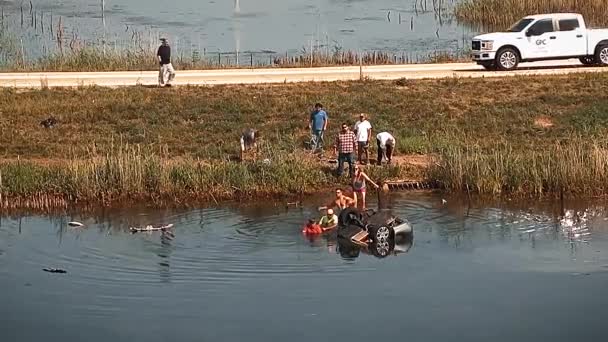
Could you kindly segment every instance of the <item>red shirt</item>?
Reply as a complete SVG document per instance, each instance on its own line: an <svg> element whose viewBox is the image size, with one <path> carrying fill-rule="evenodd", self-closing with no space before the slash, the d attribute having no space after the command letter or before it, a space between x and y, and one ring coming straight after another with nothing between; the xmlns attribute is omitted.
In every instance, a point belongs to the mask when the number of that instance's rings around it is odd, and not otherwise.
<svg viewBox="0 0 608 342"><path fill-rule="evenodd" d="M314 225L307 225L303 228L302 233L307 234L321 234L323 233L323 229L317 224L312 224Z"/></svg>
<svg viewBox="0 0 608 342"><path fill-rule="evenodd" d="M345 133L340 132L336 140L336 146L339 153L348 154L354 152L356 144L357 139L355 135L352 131L349 131Z"/></svg>

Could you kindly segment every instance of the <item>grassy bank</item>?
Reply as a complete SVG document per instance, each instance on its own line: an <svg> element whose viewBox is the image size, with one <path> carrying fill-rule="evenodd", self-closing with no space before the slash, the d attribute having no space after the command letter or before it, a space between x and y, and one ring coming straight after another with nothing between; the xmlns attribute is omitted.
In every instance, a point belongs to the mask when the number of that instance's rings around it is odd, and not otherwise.
<svg viewBox="0 0 608 342"><path fill-rule="evenodd" d="M481 26L490 29L505 29L523 17L528 15L546 13L567 12L583 13L589 25L608 26L608 0L592 0L588 1L572 0L537 0L533 1L525 0L463 0L456 3L454 13L457 19L462 22L470 24L474 26Z"/></svg>
<svg viewBox="0 0 608 342"><path fill-rule="evenodd" d="M450 190L525 195L548 194L562 189L570 193L602 195L607 194L608 167L603 151L608 145L608 74L582 74L564 76L497 79L458 79L384 82L376 81L248 86L187 87L164 89L140 87L114 89L100 88L61 89L24 91L11 89L0 89L0 160L2 206L39 206L43 203L134 201L143 198L158 201L220 200L238 197L248 198L307 193L347 184L347 179L337 181L331 173L332 166L302 151L308 137L307 122L309 107L316 102L325 103L330 117L328 139L333 139L341 121L353 121L360 112L369 112L376 133L386 129L396 135L398 155L433 156L435 161L428 167L406 164L392 168L371 167L369 171L375 179L438 179ZM238 154L238 135L246 126L261 129L263 140L260 160L268 158L271 163L253 162L240 164L233 161ZM40 121L51 116L57 119L57 125L49 130L41 126Z"/></svg>

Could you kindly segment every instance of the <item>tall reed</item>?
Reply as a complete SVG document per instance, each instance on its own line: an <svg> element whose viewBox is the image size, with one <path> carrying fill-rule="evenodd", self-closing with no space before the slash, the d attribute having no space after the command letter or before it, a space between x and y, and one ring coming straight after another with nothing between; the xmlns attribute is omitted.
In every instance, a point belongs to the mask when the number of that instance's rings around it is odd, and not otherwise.
<svg viewBox="0 0 608 342"><path fill-rule="evenodd" d="M555 144L545 149L537 150L517 150L505 143L489 153L475 148L448 148L440 154L440 162L429 170L430 177L439 180L451 191L466 191L487 194L536 195L565 192L588 195L605 195L608 191L608 148L596 143L579 139L567 143Z"/></svg>
<svg viewBox="0 0 608 342"><path fill-rule="evenodd" d="M0 208L18 208L47 209L82 202L88 203L109 204L121 201L149 201L150 205L162 202L180 203L190 201L216 201L230 199L308 194L336 184L336 179L330 172L301 154L274 153L263 151L266 156L272 154L272 160L240 163L225 160L204 161L190 158L173 160L163 153L153 152L138 146L120 145L105 155L71 160L64 164L42 165L27 161L15 161L0 163ZM385 179L399 175L399 167L385 168L370 168L370 174L376 179Z"/></svg>
<svg viewBox="0 0 608 342"><path fill-rule="evenodd" d="M589 0L585 1L579 0L463 0L455 4L454 14L459 21L476 26L480 26L485 29L505 29L518 20L526 15L561 12L574 12L583 14L589 25L599 25L604 26L608 25L608 0Z"/></svg>

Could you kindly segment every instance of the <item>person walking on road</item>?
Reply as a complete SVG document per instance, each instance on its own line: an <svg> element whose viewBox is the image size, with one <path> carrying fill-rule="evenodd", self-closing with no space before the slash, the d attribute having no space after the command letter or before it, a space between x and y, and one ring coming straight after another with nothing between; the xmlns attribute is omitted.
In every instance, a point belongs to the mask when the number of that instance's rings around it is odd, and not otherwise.
<svg viewBox="0 0 608 342"><path fill-rule="evenodd" d="M311 150L316 151L323 148L324 138L324 132L326 131L328 123L328 117L321 103L316 103L313 111L310 116L309 123L309 129L311 129L312 135L312 143Z"/></svg>
<svg viewBox="0 0 608 342"><path fill-rule="evenodd" d="M338 154L338 159L337 176L340 177L343 172L343 163L347 162L349 166L349 176L352 178L354 174L354 154L357 149L357 139L354 133L349 129L349 125L346 123L342 123L341 131L337 137L334 148L334 152Z"/></svg>
<svg viewBox="0 0 608 342"><path fill-rule="evenodd" d="M157 57L160 65L159 74L159 84L161 87L165 86L170 87L172 82L175 77L175 71L172 65L171 60L171 48L166 38L161 38L161 45L158 49L157 53Z"/></svg>
<svg viewBox="0 0 608 342"><path fill-rule="evenodd" d="M369 163L369 142L371 137L372 127L371 123L369 122L366 114L361 112L359 120L355 125L354 128L357 137L358 149L358 159L359 163L364 165ZM365 162L363 162L362 156L365 152Z"/></svg>
<svg viewBox="0 0 608 342"><path fill-rule="evenodd" d="M391 164L393 154L396 142L394 137L390 133L386 132L382 132L377 135L376 139L378 152L377 153L377 164L382 165L383 158L387 159L388 164Z"/></svg>

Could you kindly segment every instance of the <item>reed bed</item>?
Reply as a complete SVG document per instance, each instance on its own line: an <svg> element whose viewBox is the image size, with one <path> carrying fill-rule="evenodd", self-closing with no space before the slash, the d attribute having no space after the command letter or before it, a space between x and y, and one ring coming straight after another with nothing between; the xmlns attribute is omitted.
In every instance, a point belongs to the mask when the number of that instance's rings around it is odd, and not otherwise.
<svg viewBox="0 0 608 342"><path fill-rule="evenodd" d="M0 163L0 208L11 209L20 208L42 210L78 204L110 205L119 202L141 202L151 204L170 203L175 204L199 201L214 201L255 198L269 198L279 196L299 196L312 193L336 184L336 179L327 168L323 168L299 154L272 153L272 159L239 163L226 160L205 161L198 159L186 158L178 160L171 159L138 146L120 145L111 152L101 156L82 159L73 159L61 164L42 165L34 162L20 160ZM400 174L399 167L380 168L372 167L368 172L377 179L386 179Z"/></svg>
<svg viewBox="0 0 608 342"><path fill-rule="evenodd" d="M589 25L600 26L608 26L608 0L589 0L585 1L579 0L463 0L456 3L454 13L457 19L462 22L475 26L479 26L485 29L505 29L521 18L527 15L546 13L563 12L574 12L583 14Z"/></svg>
<svg viewBox="0 0 608 342"><path fill-rule="evenodd" d="M501 146L490 152L483 151L474 148L462 149L454 148L445 150L440 157L440 162L429 171L433 178L439 180L448 190L458 192L462 191L493 195L508 194L512 196L540 196L548 194L559 194L563 192L578 195L592 195L603 196L608 193L608 148L595 142L582 139L577 139L566 143L555 144L541 150L518 150L507 144Z"/></svg>

